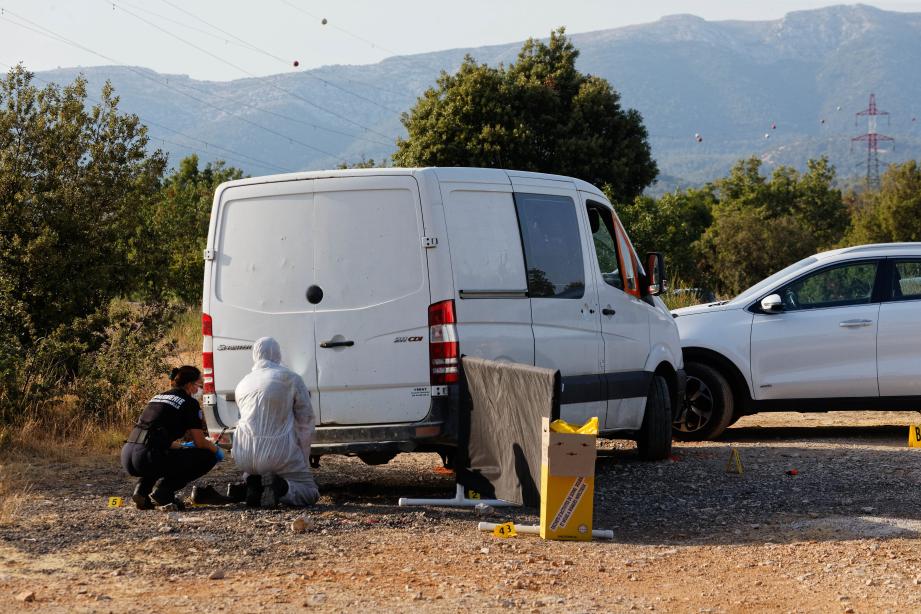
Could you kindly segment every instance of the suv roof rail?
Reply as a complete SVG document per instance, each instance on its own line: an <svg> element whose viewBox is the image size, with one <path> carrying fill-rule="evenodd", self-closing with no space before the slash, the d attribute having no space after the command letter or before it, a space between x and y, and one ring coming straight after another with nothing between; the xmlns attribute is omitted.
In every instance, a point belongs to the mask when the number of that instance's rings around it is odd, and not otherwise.
<svg viewBox="0 0 921 614"><path fill-rule="evenodd" d="M840 253L850 253L868 251L872 251L884 249L905 250L917 250L921 249L921 242L900 242L898 243L882 243L857 246L843 249Z"/></svg>

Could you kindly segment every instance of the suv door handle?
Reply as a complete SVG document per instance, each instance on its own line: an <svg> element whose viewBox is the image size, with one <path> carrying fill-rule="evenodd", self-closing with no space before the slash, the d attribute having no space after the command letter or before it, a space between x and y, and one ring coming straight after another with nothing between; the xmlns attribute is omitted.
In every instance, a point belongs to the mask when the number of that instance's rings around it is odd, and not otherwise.
<svg viewBox="0 0 921 614"><path fill-rule="evenodd" d="M838 327L852 328L859 327L863 327L871 325L873 321L866 319L853 319L840 322Z"/></svg>
<svg viewBox="0 0 921 614"><path fill-rule="evenodd" d="M320 343L320 348L350 347L354 346L354 341L350 340L344 341L325 341Z"/></svg>
<svg viewBox="0 0 921 614"><path fill-rule="evenodd" d="M616 313L615 309L608 307L606 307L602 309L602 314L608 316L612 316Z"/></svg>

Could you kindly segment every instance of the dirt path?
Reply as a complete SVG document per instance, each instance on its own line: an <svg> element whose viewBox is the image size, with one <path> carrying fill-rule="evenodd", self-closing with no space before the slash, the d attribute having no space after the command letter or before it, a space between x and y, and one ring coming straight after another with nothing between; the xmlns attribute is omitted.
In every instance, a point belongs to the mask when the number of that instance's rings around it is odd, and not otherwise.
<svg viewBox="0 0 921 614"><path fill-rule="evenodd" d="M526 535L504 541L478 531L472 510L397 508L398 496L450 496L453 480L435 473L436 455L402 455L386 466L368 468L356 459L325 457L317 475L324 498L307 514L313 526L297 535L288 528L298 511L199 507L177 515L106 508L107 496L128 494L131 486L112 458L87 458L68 463L40 462L29 467L30 494L16 516L0 525L0 611L255 611L324 610L444 611L522 608L531 611L596 611L739 612L744 611L921 612L921 450L906 448L907 423L920 421L917 413L852 413L807 415L783 414L745 418L719 443L676 444L674 461L642 464L624 442L605 444L598 463L595 526L614 529L615 541L583 544L544 541ZM739 450L746 470L742 477L724 472L730 446ZM538 521L532 510L502 511L492 520ZM206 479L217 484L235 476L229 462ZM31 591L34 602L15 600Z"/></svg>

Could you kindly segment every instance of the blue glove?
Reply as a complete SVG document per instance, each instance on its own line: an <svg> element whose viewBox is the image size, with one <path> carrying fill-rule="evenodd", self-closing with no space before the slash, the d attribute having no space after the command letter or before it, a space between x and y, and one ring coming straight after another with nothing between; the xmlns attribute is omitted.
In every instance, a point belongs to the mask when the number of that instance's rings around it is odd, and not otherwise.
<svg viewBox="0 0 921 614"><path fill-rule="evenodd" d="M194 448L196 447L195 443L191 441L187 441L180 444L180 447L185 448Z"/></svg>
<svg viewBox="0 0 921 614"><path fill-rule="evenodd" d="M218 462L224 461L225 455L223 451L222 448L218 447L217 446L215 453Z"/></svg>

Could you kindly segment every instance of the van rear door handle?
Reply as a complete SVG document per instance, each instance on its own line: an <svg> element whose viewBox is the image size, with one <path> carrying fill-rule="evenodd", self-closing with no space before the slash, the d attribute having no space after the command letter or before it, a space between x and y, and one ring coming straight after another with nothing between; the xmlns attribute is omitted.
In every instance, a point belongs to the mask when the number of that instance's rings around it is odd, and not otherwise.
<svg viewBox="0 0 921 614"><path fill-rule="evenodd" d="M320 348L350 347L354 346L354 341L350 340L343 341L325 341L320 343Z"/></svg>
<svg viewBox="0 0 921 614"><path fill-rule="evenodd" d="M840 322L838 327L852 328L861 327L865 327L871 325L873 321L866 319L853 319Z"/></svg>
<svg viewBox="0 0 921 614"><path fill-rule="evenodd" d="M602 309L602 314L608 316L612 316L616 313L615 309L607 307L606 307Z"/></svg>

